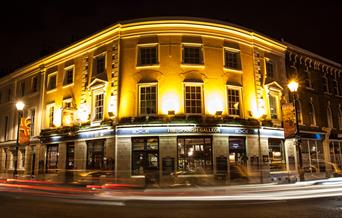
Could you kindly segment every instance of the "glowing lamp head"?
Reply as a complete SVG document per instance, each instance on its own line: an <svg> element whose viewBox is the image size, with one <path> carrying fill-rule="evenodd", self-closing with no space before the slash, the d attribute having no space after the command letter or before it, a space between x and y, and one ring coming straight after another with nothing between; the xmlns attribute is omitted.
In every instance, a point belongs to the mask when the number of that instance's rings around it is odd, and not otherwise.
<svg viewBox="0 0 342 218"><path fill-rule="evenodd" d="M299 83L293 80L289 82L288 87L289 88L291 92L297 92L299 84L297 84Z"/></svg>
<svg viewBox="0 0 342 218"><path fill-rule="evenodd" d="M25 105L22 101L18 101L16 104L16 107L18 111L22 111L24 109Z"/></svg>

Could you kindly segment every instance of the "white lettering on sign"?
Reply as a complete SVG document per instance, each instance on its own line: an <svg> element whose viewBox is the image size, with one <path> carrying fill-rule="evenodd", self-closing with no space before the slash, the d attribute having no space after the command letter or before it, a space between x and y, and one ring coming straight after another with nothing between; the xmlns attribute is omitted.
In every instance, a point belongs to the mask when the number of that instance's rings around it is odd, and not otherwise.
<svg viewBox="0 0 342 218"><path fill-rule="evenodd" d="M194 127L192 128L169 128L168 131L170 133L220 133L220 129L215 127Z"/></svg>

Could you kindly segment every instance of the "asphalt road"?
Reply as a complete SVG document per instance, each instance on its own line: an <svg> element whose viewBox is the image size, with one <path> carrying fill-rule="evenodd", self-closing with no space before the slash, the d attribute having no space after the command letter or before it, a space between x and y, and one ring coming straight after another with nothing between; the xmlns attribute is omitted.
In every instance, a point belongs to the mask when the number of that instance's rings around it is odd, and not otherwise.
<svg viewBox="0 0 342 218"><path fill-rule="evenodd" d="M129 217L147 218L168 217L187 218L197 218L236 217L240 218L249 217L263 218L274 217L322 217L326 218L335 217L342 218L342 197L319 198L299 200L275 201L174 201L165 201L161 202L153 201L115 201L93 200L78 199L77 197L64 199L64 198L36 195L25 193L0 192L0 218L86 218L91 217L100 218L113 217L124 218Z"/></svg>

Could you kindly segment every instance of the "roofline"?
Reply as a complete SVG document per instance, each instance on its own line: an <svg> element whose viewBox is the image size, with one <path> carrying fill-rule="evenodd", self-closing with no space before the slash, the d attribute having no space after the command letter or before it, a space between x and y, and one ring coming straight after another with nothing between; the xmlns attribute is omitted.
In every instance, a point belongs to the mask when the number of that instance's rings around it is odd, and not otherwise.
<svg viewBox="0 0 342 218"><path fill-rule="evenodd" d="M285 44L291 51L291 49L298 52L308 55L315 58L320 59L320 60L330 64L334 65L335 67L342 68L342 65L339 63L329 59L321 56L312 52L302 48L294 45L290 43L284 41L283 44Z"/></svg>
<svg viewBox="0 0 342 218"><path fill-rule="evenodd" d="M283 42L280 41L261 33L255 31L251 29L227 22L218 20L205 18L187 17L176 16L178 17L169 16L167 17L152 17L137 19L132 19L123 21L119 21L116 23L94 33L89 36L79 40L76 42L62 48L53 53L40 58L28 64L23 66L16 69L11 73L0 78L0 82L10 78L14 75L20 72L24 73L24 72L36 69L43 66L44 62L49 62L49 59L54 59L59 56L63 56L64 52L72 52L73 50L80 49L85 43L90 44L94 41L98 40L101 36L113 34L116 30L120 30L122 26L129 26L132 24L136 24L146 22L154 23L163 22L182 21L186 23L193 22L201 22L207 24L208 26L213 25L224 27L232 27L244 31L248 32L251 37L259 38L268 42L270 42L286 49L286 47Z"/></svg>

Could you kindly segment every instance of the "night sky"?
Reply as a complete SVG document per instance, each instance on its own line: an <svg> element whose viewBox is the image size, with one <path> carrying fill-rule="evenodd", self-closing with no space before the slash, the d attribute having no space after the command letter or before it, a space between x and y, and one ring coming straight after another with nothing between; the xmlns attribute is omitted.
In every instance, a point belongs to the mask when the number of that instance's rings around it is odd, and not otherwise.
<svg viewBox="0 0 342 218"><path fill-rule="evenodd" d="M313 3L317 1L285 1L266 1L260 0L253 3L243 0L229 0L217 2L213 0L201 1L151 1L143 0L102 1L98 0L77 2L70 0L69 2L47 3L31 3L27 1L6 1L10 4L2 9L0 16L0 46L1 50L0 67L0 75L5 75L16 69L32 62L40 57L50 54L105 28L119 21L138 18L162 16L184 16L210 18L229 22L249 28L279 40L282 38L286 41L342 64L342 1L334 0L327 0L320 3Z"/></svg>

